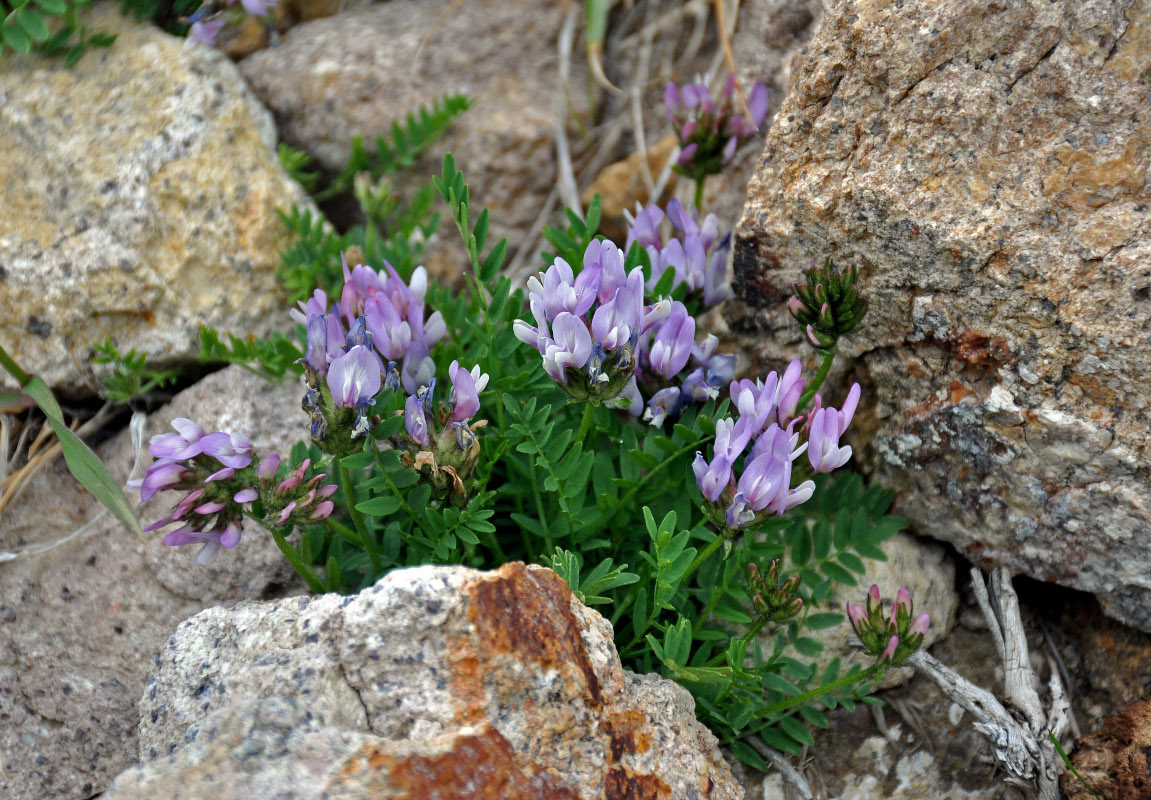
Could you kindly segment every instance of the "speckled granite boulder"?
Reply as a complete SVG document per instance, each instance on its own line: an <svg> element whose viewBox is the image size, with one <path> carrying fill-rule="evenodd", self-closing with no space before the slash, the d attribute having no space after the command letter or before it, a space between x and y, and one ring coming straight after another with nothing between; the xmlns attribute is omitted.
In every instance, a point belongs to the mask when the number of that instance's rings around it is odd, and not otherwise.
<svg viewBox="0 0 1151 800"><path fill-rule="evenodd" d="M292 28L280 46L264 50L244 60L239 67L261 100L274 112L285 142L311 153L327 170L340 170L347 161L353 136L362 135L369 146L395 122L449 93L464 92L475 101L473 107L405 174L397 177L396 189L405 197L439 173L443 153L452 152L468 180L473 202L491 208L490 243L509 235L512 252L521 245L556 182L553 134L557 123L558 61L556 41L564 18L564 5L526 0L473 0L450 7L448 3L422 0L393 0ZM425 262L434 275L455 279L467 261L453 228L446 226L426 251ZM573 58L572 103L584 103L582 59Z"/></svg>
<svg viewBox="0 0 1151 800"><path fill-rule="evenodd" d="M926 534L951 542L982 566L1002 562L1021 573L1096 593L1115 617L1151 631L1151 299L1151 87L1147 45L1151 32L1151 4L1145 0L1025 1L1007 3L856 0L833 5L770 132L739 228L735 259L737 292L748 306L730 319L756 361L802 350L783 303L800 268L828 257L861 268L873 308L863 331L845 347L865 388L855 441L862 466L899 491L897 509Z"/></svg>
<svg viewBox="0 0 1151 800"><path fill-rule="evenodd" d="M240 545L204 568L193 564L194 549L163 546L160 533L141 543L106 513L75 538L41 554L0 563L0 790L3 800L86 800L105 788L113 777L135 761L138 701L156 653L177 624L206 607L303 590L269 535L249 526ZM191 416L208 430L223 429L246 432L259 452L286 452L302 433L298 385L291 381L272 385L237 365L208 376L152 415L143 430L143 446L175 416ZM0 552L58 541L102 514L102 507L80 489L59 459L53 468L40 472L0 522ZM126 480L137 456L127 430L98 446L96 451L118 480ZM175 499L162 493L139 511L144 525L165 516ZM150 463L145 451L140 465Z"/></svg>
<svg viewBox="0 0 1151 800"><path fill-rule="evenodd" d="M19 364L70 395L94 394L98 386L89 362L92 345L110 336L126 351L130 346L162 361L196 360L199 326L204 323L242 335L285 327L284 298L274 274L288 235L273 210L307 202L305 193L278 165L273 120L248 89L235 67L221 53L165 34L152 25L131 23L107 3L87 19L93 28L120 34L115 47L90 50L72 70L57 59L6 56L0 74L0 271L0 338ZM12 384L4 372L0 386Z"/></svg>
<svg viewBox="0 0 1151 800"><path fill-rule="evenodd" d="M564 582L550 570L514 563L487 574L461 567L422 567L394 572L355 597L323 596L208 610L181 625L159 656L140 705L140 754L145 763L122 774L105 795L106 800L164 797L185 800L248 798L386 798L483 797L582 800L659 797L668 800L743 798L711 735L695 718L692 697L679 686L656 676L638 676L622 670L607 621L574 599Z"/></svg>

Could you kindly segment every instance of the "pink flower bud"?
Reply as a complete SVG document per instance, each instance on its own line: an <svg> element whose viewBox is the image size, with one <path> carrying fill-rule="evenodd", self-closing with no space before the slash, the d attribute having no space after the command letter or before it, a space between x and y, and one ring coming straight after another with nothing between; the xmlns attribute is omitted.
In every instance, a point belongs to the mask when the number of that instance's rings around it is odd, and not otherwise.
<svg viewBox="0 0 1151 800"><path fill-rule="evenodd" d="M327 500L316 505L316 506L311 515L311 519L318 521L325 519L334 511L334 502Z"/></svg>
<svg viewBox="0 0 1151 800"><path fill-rule="evenodd" d="M892 636L882 654L881 655L880 660L891 660L893 657L899 644L899 636Z"/></svg>
<svg viewBox="0 0 1151 800"><path fill-rule="evenodd" d="M257 469L257 476L262 481L269 481L274 478L281 462L281 458L277 453L273 452L261 460Z"/></svg>
<svg viewBox="0 0 1151 800"><path fill-rule="evenodd" d="M918 615L911 624L908 630L909 635L917 635L921 636L925 635L929 626L930 620L929 614L925 612Z"/></svg>

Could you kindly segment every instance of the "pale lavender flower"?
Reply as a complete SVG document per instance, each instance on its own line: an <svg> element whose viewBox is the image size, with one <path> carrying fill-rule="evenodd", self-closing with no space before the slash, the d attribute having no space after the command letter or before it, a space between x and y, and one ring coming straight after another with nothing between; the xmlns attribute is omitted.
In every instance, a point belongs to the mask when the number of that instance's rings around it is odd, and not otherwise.
<svg viewBox="0 0 1151 800"><path fill-rule="evenodd" d="M682 304L676 301L675 307L657 331L649 355L649 362L652 370L667 381L680 372L688 362L694 342L695 330L695 321Z"/></svg>
<svg viewBox="0 0 1151 800"><path fill-rule="evenodd" d="M241 0L243 8L251 15L259 17L265 16L270 10L276 6L276 0Z"/></svg>
<svg viewBox="0 0 1151 800"><path fill-rule="evenodd" d="M243 434L231 434L222 432L205 435L200 441L203 454L214 458L226 466L238 469L246 467L251 463L252 445Z"/></svg>
<svg viewBox="0 0 1151 800"><path fill-rule="evenodd" d="M610 301L618 291L626 286L629 277L624 268L624 253L614 243L607 240L593 240L585 250L581 275L588 275L589 286L594 285L598 287L598 302L602 304Z"/></svg>
<svg viewBox="0 0 1151 800"><path fill-rule="evenodd" d="M354 407L362 398L371 399L381 390L381 371L378 359L367 346L357 345L330 363L327 378L327 384L336 405L342 407Z"/></svg>
<svg viewBox="0 0 1151 800"><path fill-rule="evenodd" d="M226 24L226 20L222 18L202 20L195 21L191 26L187 37L188 41L208 46L214 46L219 33Z"/></svg>
<svg viewBox="0 0 1151 800"><path fill-rule="evenodd" d="M682 394L679 388L669 387L656 392L647 403L643 415L643 420L648 422L655 427L662 427L667 417L675 414L682 404Z"/></svg>
<svg viewBox="0 0 1151 800"><path fill-rule="evenodd" d="M556 258L552 265L538 277L529 278L527 283L530 296L538 299L546 320L551 323L560 312L568 312L580 316L587 312L596 299L596 290L590 286L587 278L581 282L577 282L571 267L563 258Z"/></svg>
<svg viewBox="0 0 1151 800"><path fill-rule="evenodd" d="M720 496L732 481L732 462L721 453L716 455L710 463L705 460L702 453L697 451L696 457L693 463L693 470L698 486L706 499L713 503L717 502Z"/></svg>
<svg viewBox="0 0 1151 800"><path fill-rule="evenodd" d="M726 516L728 527L736 529L741 528L753 521L756 514L774 504L778 505L778 497L787 493L791 475L790 461L776 459L770 454L765 454L746 464L737 484L736 494Z"/></svg>
<svg viewBox="0 0 1151 800"><path fill-rule="evenodd" d="M191 420L184 418L177 418L171 421L171 425L179 433L157 435L151 439L149 451L155 458L169 458L177 460L183 460L199 454L203 448L200 442L205 433Z"/></svg>
<svg viewBox="0 0 1151 800"><path fill-rule="evenodd" d="M839 447L839 412L833 408L825 408L819 410L813 417L808 437L808 457L813 469L817 472L829 472L842 466L851 458L852 450L850 446Z"/></svg>
<svg viewBox="0 0 1151 800"><path fill-rule="evenodd" d="M427 423L422 404L415 395L409 395L406 401L404 417L405 425L408 435L423 447L429 447L431 443Z"/></svg>
<svg viewBox="0 0 1151 800"><path fill-rule="evenodd" d="M562 384L567 384L566 370L570 368L580 369L586 365L592 353L593 343L589 332L583 320L568 312L561 312L556 318L551 330L556 338L547 340L543 354L543 367L553 379Z"/></svg>
<svg viewBox="0 0 1151 800"><path fill-rule="evenodd" d="M452 386L450 393L451 403L453 408L450 417L453 422L466 422L479 411L480 406L479 395L488 384L489 376L481 373L479 365L474 366L470 372L460 367L457 361L453 361L449 367L449 376Z"/></svg>
<svg viewBox="0 0 1151 800"><path fill-rule="evenodd" d="M795 415L797 406L804 388L804 381L802 377L802 365L799 359L794 359L789 364L778 385L776 405L778 422L782 426L787 424Z"/></svg>
<svg viewBox="0 0 1151 800"><path fill-rule="evenodd" d="M637 203L635 217L631 217L625 209L625 213L628 222L627 237L624 252L630 251L632 244L638 241L643 248L653 247L658 248L663 243L659 228L665 213L654 203L645 209Z"/></svg>
<svg viewBox="0 0 1151 800"><path fill-rule="evenodd" d="M150 466L140 484L141 505L158 492L176 487L184 481L190 474L185 464L168 459L159 459Z"/></svg>
<svg viewBox="0 0 1151 800"><path fill-rule="evenodd" d="M727 418L717 421L714 445L714 452L718 455L723 455L727 460L734 462L743 452L750 440L752 431L752 425L751 420L742 417L738 420Z"/></svg>
<svg viewBox="0 0 1151 800"><path fill-rule="evenodd" d="M730 397L741 417L748 417L752 422L752 437L757 437L766 428L768 419L774 414L778 379L777 373L771 371L765 381L742 380L730 383Z"/></svg>
<svg viewBox="0 0 1151 800"><path fill-rule="evenodd" d="M643 311L643 271L637 267L628 277L626 285L616 290L614 297L607 303L598 307L592 319L591 331L597 343L607 351L613 350L631 341L633 332L637 332L642 321Z"/></svg>
<svg viewBox="0 0 1151 800"><path fill-rule="evenodd" d="M373 346L383 358L392 361L400 361L405 357L412 340L412 330L410 324L400 316L399 312L387 298L382 296L375 296L366 301L364 317L367 331L371 333Z"/></svg>
<svg viewBox="0 0 1151 800"><path fill-rule="evenodd" d="M307 326L314 315L324 316L328 310L328 299L326 293L321 289L316 289L311 297L306 301L298 301L299 309L291 309L288 314L294 321L302 325Z"/></svg>

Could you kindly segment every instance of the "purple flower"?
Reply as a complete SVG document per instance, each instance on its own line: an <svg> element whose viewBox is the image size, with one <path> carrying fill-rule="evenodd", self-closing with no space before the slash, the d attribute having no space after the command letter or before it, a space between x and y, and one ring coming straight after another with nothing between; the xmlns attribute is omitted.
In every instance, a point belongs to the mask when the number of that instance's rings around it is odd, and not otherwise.
<svg viewBox="0 0 1151 800"><path fill-rule="evenodd" d="M244 9L250 14L254 16L261 17L267 14L276 4L276 0L241 0Z"/></svg>
<svg viewBox="0 0 1151 800"><path fill-rule="evenodd" d="M540 274L540 278L533 277L528 280L529 293L539 299L547 322L553 321L558 314L565 311L580 316L587 312L596 299L596 287L591 279L592 273L586 270L581 273L580 279L576 279L569 264L561 258L557 258L548 270ZM593 249L589 245L588 254Z"/></svg>
<svg viewBox="0 0 1151 800"><path fill-rule="evenodd" d="M382 357L390 361L399 361L403 359L412 341L412 332L410 324L402 319L397 309L384 296L374 296L365 303L365 324L372 337L372 344Z"/></svg>
<svg viewBox="0 0 1151 800"><path fill-rule="evenodd" d="M723 455L726 460L734 462L746 447L751 438L752 426L751 420L741 417L738 421L728 418L721 419L716 424L714 451L716 455Z"/></svg>
<svg viewBox="0 0 1151 800"><path fill-rule="evenodd" d="M668 416L673 415L682 404L682 395L679 388L669 387L656 392L647 403L643 416L644 421L648 421L652 426L661 427Z"/></svg>
<svg viewBox="0 0 1151 800"><path fill-rule="evenodd" d="M773 372L767 376L766 382L760 381L753 382L747 379L730 383L730 397L741 417L748 417L752 422L752 437L759 436L766 426L768 418L774 413L778 378L777 373Z"/></svg>
<svg viewBox="0 0 1151 800"><path fill-rule="evenodd" d="M817 472L829 472L840 467L850 459L852 452L851 446L839 447L839 413L833 408L824 408L815 413L808 436L808 457L813 469Z"/></svg>
<svg viewBox="0 0 1151 800"><path fill-rule="evenodd" d="M203 454L216 459L226 466L236 469L247 467L251 462L252 445L244 435L219 432L205 435L200 441Z"/></svg>
<svg viewBox="0 0 1151 800"><path fill-rule="evenodd" d="M769 95L768 88L762 82L756 82L753 86L748 101L748 109L757 130L762 127L767 115L769 107Z"/></svg>
<svg viewBox="0 0 1151 800"><path fill-rule="evenodd" d="M454 401L450 419L455 422L465 422L477 413L480 406L479 395L488 384L489 376L481 373L479 365L474 366L470 372L460 367L457 361L453 361L449 367L449 377L452 383L451 396Z"/></svg>
<svg viewBox="0 0 1151 800"><path fill-rule="evenodd" d="M796 409L804 387L804 382L802 376L802 365L799 359L794 359L789 364L783 376L779 381L776 402L778 423L782 426L786 425L795 415Z"/></svg>
<svg viewBox="0 0 1151 800"><path fill-rule="evenodd" d="M208 46L214 46L219 33L226 24L226 20L222 18L207 20L200 20L193 23L187 37L188 41Z"/></svg>
<svg viewBox="0 0 1151 800"><path fill-rule="evenodd" d="M183 463L176 462L170 459L161 459L154 462L148 469L141 483L141 505L158 492L176 487L188 477L189 471Z"/></svg>
<svg viewBox="0 0 1151 800"><path fill-rule="evenodd" d="M404 417L405 426L409 436L423 447L429 447L431 443L427 423L422 404L415 395L409 395L406 401Z"/></svg>
<svg viewBox="0 0 1151 800"><path fill-rule="evenodd" d="M302 325L307 326L313 316L326 314L328 310L328 301L326 293L321 289L316 289L312 297L306 301L298 301L299 310L293 309L289 311L289 316L296 322Z"/></svg>
<svg viewBox="0 0 1151 800"><path fill-rule="evenodd" d="M637 267L628 277L626 285L618 289L611 300L598 308L593 316L591 331L597 343L607 351L613 350L629 342L632 337L633 330L637 332L642 320L643 298L643 270Z"/></svg>
<svg viewBox="0 0 1151 800"><path fill-rule="evenodd" d="M151 439L149 451L155 458L168 458L176 460L185 460L201 453L200 440L204 435L202 430L191 420L184 418L177 418L171 421L171 426L179 432L175 434L165 434L156 436Z"/></svg>
<svg viewBox="0 0 1151 800"><path fill-rule="evenodd" d="M555 338L546 340L543 355L543 367L553 379L562 384L567 384L566 369L571 368L581 369L586 365L592 353L593 343L589 332L583 320L568 312L561 312L556 318L552 328Z"/></svg>
<svg viewBox="0 0 1151 800"><path fill-rule="evenodd" d="M778 496L787 494L791 472L790 461L776 459L770 454L764 454L746 465L737 485L736 495L727 513L728 527L737 529L745 526L754 520L755 514L777 503Z"/></svg>
<svg viewBox="0 0 1151 800"><path fill-rule="evenodd" d="M649 362L653 371L668 381L683 369L690 357L695 335L695 321L682 304L676 301L675 307L657 331L649 356Z"/></svg>
<svg viewBox="0 0 1151 800"><path fill-rule="evenodd" d="M612 242L605 240L593 240L585 250L581 276L588 275L589 287L593 285L598 286L598 300L601 304L610 301L615 295L617 291L626 285L628 276L624 269L624 253Z"/></svg>
<svg viewBox="0 0 1151 800"><path fill-rule="evenodd" d="M630 251L633 242L639 242L642 247L660 247L662 240L659 227L665 213L658 206L653 204L644 209L637 203L635 218L631 218L625 209L625 215L629 223L627 230L627 237L624 252ZM669 84L673 89L675 84Z"/></svg>
<svg viewBox="0 0 1151 800"><path fill-rule="evenodd" d="M693 470L698 486L706 499L713 503L717 502L720 496L729 485L732 478L732 462L721 453L716 454L710 464L705 460L701 452L697 452L696 457L693 463Z"/></svg>
<svg viewBox="0 0 1151 800"><path fill-rule="evenodd" d="M712 97L706 84L699 82L678 87L673 84L665 85L664 102L670 124L676 132L682 151L678 162L679 172L698 181L711 174L716 174L734 157L736 149L755 134L766 118L769 98L766 86L758 82L753 86L748 99L748 109L752 119L746 119L734 102L735 88L735 76L731 74L717 103Z"/></svg>
<svg viewBox="0 0 1151 800"><path fill-rule="evenodd" d="M406 355L401 373L401 380L404 390L409 394L413 394L421 388L428 386L435 375L435 362L431 359L428 347L421 342L413 340Z"/></svg>
<svg viewBox="0 0 1151 800"><path fill-rule="evenodd" d="M381 388L381 374L379 362L367 346L357 345L330 363L327 379L327 384L336 405L342 407L354 407L363 398L373 398Z"/></svg>

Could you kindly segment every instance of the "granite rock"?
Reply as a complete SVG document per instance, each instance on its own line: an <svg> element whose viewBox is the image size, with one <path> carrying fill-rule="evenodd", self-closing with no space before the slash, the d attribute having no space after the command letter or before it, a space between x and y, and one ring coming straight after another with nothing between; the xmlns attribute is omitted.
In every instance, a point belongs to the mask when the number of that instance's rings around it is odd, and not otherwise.
<svg viewBox="0 0 1151 800"><path fill-rule="evenodd" d="M899 492L896 508L922 533L951 542L979 565L1005 564L1017 572L1096 593L1110 615L1151 631L1151 393L1149 352L1151 235L1151 102L1145 44L1151 29L1151 3L1126 0L1003 3L858 0L832 5L767 138L737 234L735 286L745 305L731 314L731 327L743 334L753 360L771 361L803 349L782 301L801 268L829 257L861 269L872 309L862 331L843 346L866 398L853 433L860 465Z"/></svg>
<svg viewBox="0 0 1151 800"><path fill-rule="evenodd" d="M113 777L136 760L137 704L154 657L176 625L207 606L304 590L268 535L251 526L239 545L204 568L193 564L194 549L166 547L155 533L145 543L135 539L78 486L59 460L54 466L40 473L0 523L0 552L57 541L86 525L84 532L46 552L0 563L0 783L0 796L6 800L85 799L104 789ZM286 451L301 435L298 388L292 381L274 385L237 366L210 375L149 417L141 441L166 430L173 416L191 416L208 430L222 429L246 432L259 452ZM125 430L95 448L116 479L126 481L137 457L130 433ZM164 492L139 511L144 525L164 516L173 499ZM144 451L136 475L151 458Z"/></svg>
<svg viewBox="0 0 1151 800"><path fill-rule="evenodd" d="M460 567L420 567L392 572L357 596L300 598L204 611L179 627L159 656L140 705L140 754L145 763L122 774L104 796L109 800L164 796L194 798L502 797L507 798L742 798L713 736L695 719L693 699L682 687L656 676L638 676L623 670L611 640L611 625L573 598L564 581L547 569L514 563L487 574Z"/></svg>
<svg viewBox="0 0 1151 800"><path fill-rule="evenodd" d="M271 115L259 104L236 69L221 53L168 35L149 24L134 24L108 4L96 8L86 21L92 28L119 34L115 47L89 50L75 68L67 69L59 58L7 57L0 77L0 187L6 206L0 217L0 338L18 363L68 395L93 395L99 386L89 362L93 344L110 337L124 350L133 347L159 362L195 361L201 323L242 335L286 327L285 300L274 274L288 235L273 210L309 202L301 188L280 168L275 149L276 135ZM4 373L0 386L12 385Z"/></svg>
<svg viewBox="0 0 1151 800"><path fill-rule="evenodd" d="M284 141L311 154L327 170L340 170L348 158L353 137L360 134L370 146L376 136L390 133L392 123L449 93L464 92L475 101L473 106L413 167L397 177L394 188L405 197L439 173L443 153L452 152L459 168L465 172L474 202L491 208L490 243L509 235L511 249L519 248L555 184L554 133L559 117L556 98L559 87L557 40L564 16L563 4L541 4L527 0L471 0L442 15L449 3L394 0L292 28L279 46L248 57L240 67L260 99L274 112ZM425 261L433 275L456 277L467 260L452 226L446 226L425 252ZM572 85L583 87L580 59L574 58Z"/></svg>

